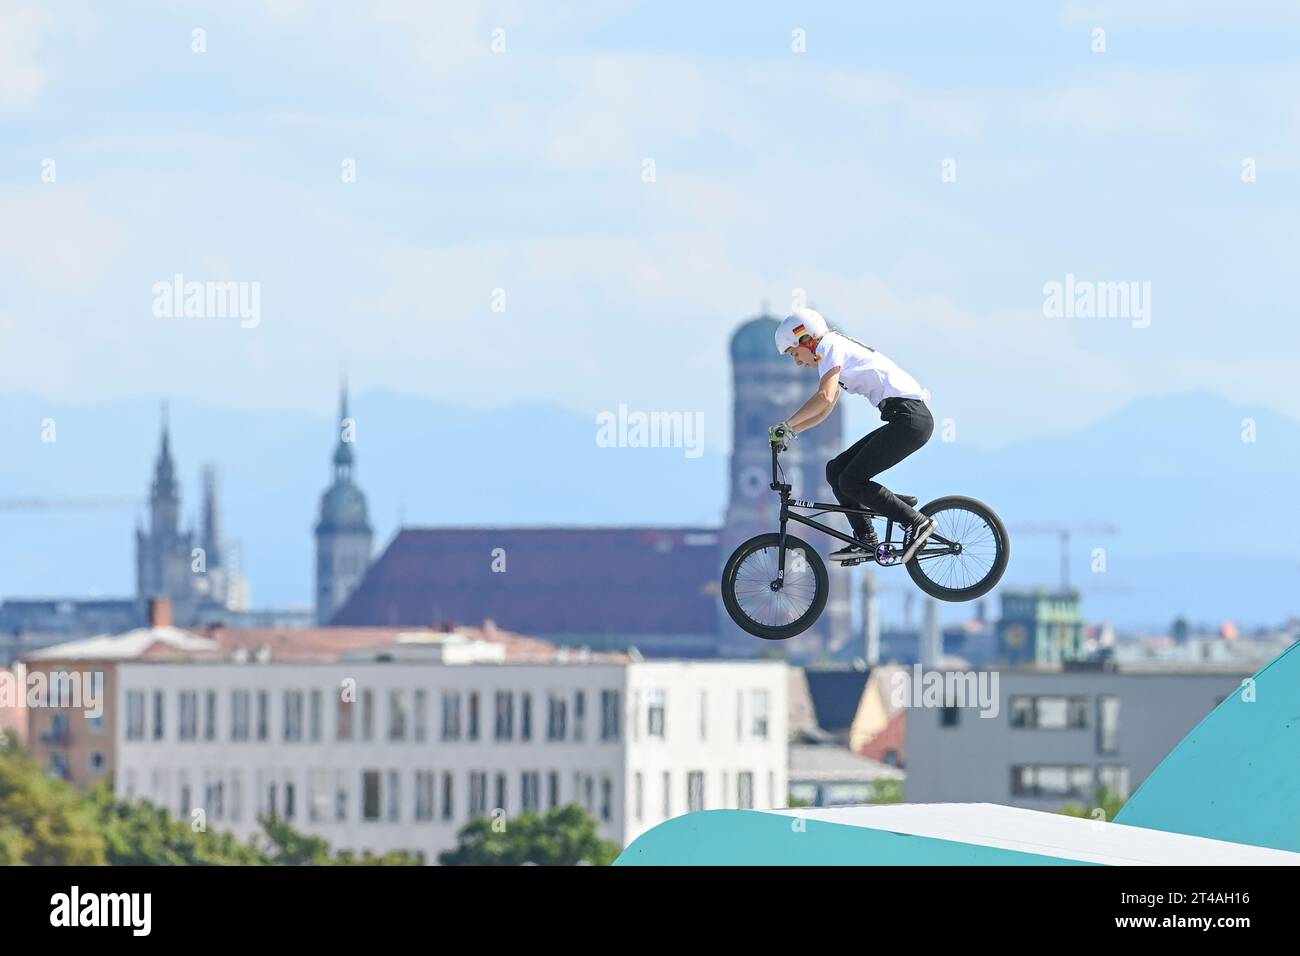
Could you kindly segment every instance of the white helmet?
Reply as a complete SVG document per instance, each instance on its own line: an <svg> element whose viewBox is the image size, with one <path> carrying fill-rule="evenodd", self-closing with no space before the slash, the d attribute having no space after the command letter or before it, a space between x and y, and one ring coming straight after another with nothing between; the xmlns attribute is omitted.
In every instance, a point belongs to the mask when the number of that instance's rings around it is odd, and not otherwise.
<svg viewBox="0 0 1300 956"><path fill-rule="evenodd" d="M796 310L779 324L775 334L776 348L779 354L785 354L787 349L797 346L801 337L805 334L817 339L823 338L829 330L826 320L816 311L810 308L801 308Z"/></svg>

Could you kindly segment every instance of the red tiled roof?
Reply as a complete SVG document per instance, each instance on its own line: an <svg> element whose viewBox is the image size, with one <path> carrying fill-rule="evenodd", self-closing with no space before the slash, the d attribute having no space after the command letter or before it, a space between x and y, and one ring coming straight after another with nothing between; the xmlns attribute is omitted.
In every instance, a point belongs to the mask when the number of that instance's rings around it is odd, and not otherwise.
<svg viewBox="0 0 1300 956"><path fill-rule="evenodd" d="M263 647L268 648L272 661L331 661L346 653L386 647L396 644L400 635L435 635L442 632L427 628L395 627L357 627L331 626L299 629L287 628L238 628L219 626L208 630L204 635L221 645L222 656L228 656L241 648L251 655ZM556 646L546 641L498 628L492 620L485 620L480 627L457 625L455 631L470 639L505 644L507 662L554 660L560 652ZM625 655L592 654L590 660L613 661L627 660Z"/></svg>
<svg viewBox="0 0 1300 956"><path fill-rule="evenodd" d="M716 528L487 528L405 529L396 536L334 618L337 625L426 626L443 620L474 621L492 618L509 628L520 628L541 636L608 635L715 635L718 630L717 579L721 571Z"/></svg>

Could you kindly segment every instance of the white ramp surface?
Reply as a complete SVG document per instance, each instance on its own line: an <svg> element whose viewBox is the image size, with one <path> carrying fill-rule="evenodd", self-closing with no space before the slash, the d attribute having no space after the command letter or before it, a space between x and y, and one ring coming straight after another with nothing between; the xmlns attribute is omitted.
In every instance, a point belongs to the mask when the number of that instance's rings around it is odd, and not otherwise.
<svg viewBox="0 0 1300 956"><path fill-rule="evenodd" d="M799 808L761 811L828 823L866 828L1106 865L1300 865L1300 853L1272 849L1068 816L1063 814L990 804L893 804L823 808Z"/></svg>

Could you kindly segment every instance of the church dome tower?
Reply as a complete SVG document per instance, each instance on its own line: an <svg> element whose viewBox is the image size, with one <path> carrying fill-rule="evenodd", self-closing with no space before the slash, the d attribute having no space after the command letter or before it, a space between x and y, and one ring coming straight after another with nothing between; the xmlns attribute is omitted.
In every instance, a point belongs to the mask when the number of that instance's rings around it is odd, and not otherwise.
<svg viewBox="0 0 1300 956"><path fill-rule="evenodd" d="M348 395L346 385L341 388L339 438L332 458L333 480L321 498L319 519L315 527L316 549L316 615L318 623L326 624L359 583L369 564L372 551L373 536L364 495L353 479L355 456L352 448L355 425L348 412Z"/></svg>
<svg viewBox="0 0 1300 956"><path fill-rule="evenodd" d="M758 534L779 531L779 500L771 488L771 460L767 434L768 427L791 416L813 393L817 385L815 373L778 354L774 346L778 317L765 313L742 324L731 337L730 349L733 377L733 449L730 462L728 504L721 537L720 557L724 563L738 544ZM825 479L825 464L844 450L842 411L839 403L825 421L796 439L780 460L794 497L823 502L836 501ZM849 571L828 563L831 594L820 621L798 641L806 649L810 640L820 641L820 648L832 652L851 639ZM758 655L763 644L734 625L719 604L722 621L720 647L723 654ZM842 544L817 530L791 522L788 529L824 554ZM841 516L832 512L814 519L847 532L847 521Z"/></svg>

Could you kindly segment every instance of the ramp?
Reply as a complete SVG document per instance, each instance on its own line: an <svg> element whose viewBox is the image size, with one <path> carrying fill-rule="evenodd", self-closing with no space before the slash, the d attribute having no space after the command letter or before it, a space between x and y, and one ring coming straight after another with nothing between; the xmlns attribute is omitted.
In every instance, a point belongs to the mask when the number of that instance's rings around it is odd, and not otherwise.
<svg viewBox="0 0 1300 956"><path fill-rule="evenodd" d="M1116 823L1300 853L1300 644L1294 644L1226 699L1199 723L1147 778L1116 817Z"/></svg>
<svg viewBox="0 0 1300 956"><path fill-rule="evenodd" d="M615 865L1165 865L1300 865L1300 854L1114 823L1106 823L1040 811L989 804L896 804L858 807L756 811L727 810L693 813L664 822L636 839L619 857Z"/></svg>

